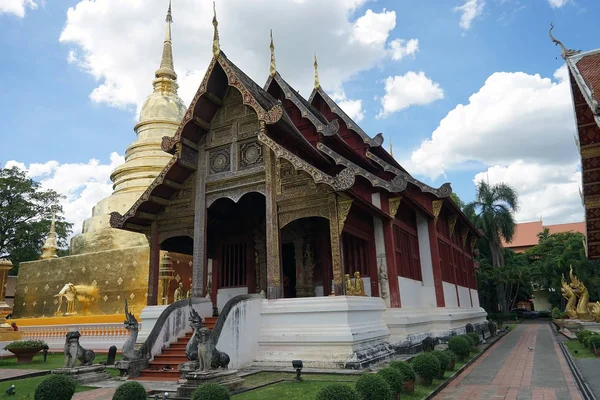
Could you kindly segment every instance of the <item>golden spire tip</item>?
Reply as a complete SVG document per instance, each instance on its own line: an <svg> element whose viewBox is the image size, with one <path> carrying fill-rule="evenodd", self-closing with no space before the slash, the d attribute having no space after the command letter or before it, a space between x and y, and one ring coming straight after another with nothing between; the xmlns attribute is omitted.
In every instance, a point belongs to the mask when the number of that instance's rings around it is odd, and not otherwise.
<svg viewBox="0 0 600 400"><path fill-rule="evenodd" d="M270 68L270 77L274 77L276 73L276 66L274 48L272 29L270 31L270 51L271 55Z"/></svg>
<svg viewBox="0 0 600 400"><path fill-rule="evenodd" d="M213 12L214 14L212 23L213 23L214 28L213 49L213 53L214 57L218 57L220 53L219 35L218 30L218 23L216 13L216 6L214 0L213 3Z"/></svg>
<svg viewBox="0 0 600 400"><path fill-rule="evenodd" d="M313 64L315 72L314 79L314 87L315 89L319 89L320 85L318 73L318 65L316 51L314 54L314 64Z"/></svg>
<svg viewBox="0 0 600 400"><path fill-rule="evenodd" d="M390 152L391 157L394 158L393 152L392 137L390 137L390 142L389 146Z"/></svg>
<svg viewBox="0 0 600 400"><path fill-rule="evenodd" d="M171 0L170 0L167 14L166 18L166 22L171 23L173 22L172 18L171 9Z"/></svg>

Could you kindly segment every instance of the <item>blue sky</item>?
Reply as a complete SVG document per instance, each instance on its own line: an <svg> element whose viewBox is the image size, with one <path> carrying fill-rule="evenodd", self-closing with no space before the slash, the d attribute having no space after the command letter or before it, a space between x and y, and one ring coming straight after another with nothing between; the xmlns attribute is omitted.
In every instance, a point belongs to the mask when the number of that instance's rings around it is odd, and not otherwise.
<svg viewBox="0 0 600 400"><path fill-rule="evenodd" d="M381 131L387 139L393 137L395 155L417 177L435 186L449 180L460 197L470 201L474 195L474 176L485 172L491 181L506 181L524 189L529 204L543 197L548 203L525 206L520 215L521 220L531 219L542 213L551 222L568 222L582 215L574 172L578 161L573 138L574 122L568 118L570 102L567 91L558 109L539 107L553 114L564 112L566 122L544 142L539 133L529 135L528 126L547 119L536 111L511 121L511 108L535 107L535 96L528 102L527 90L519 91L520 85L535 84L535 74L552 80L540 85L559 84L553 74L563 63L559 49L548 40L549 22L556 26L554 34L569 47L586 50L600 47L595 28L600 2L552 0L554 7L546 0L470 0L471 5L481 7L467 29L460 26L462 12L454 8L465 4L465 0L375 1L356 0L361 6L335 18L336 9L325 10L308 0L302 19L325 13L323 18L344 19L351 25L371 10L381 16L395 14L394 28L383 32L385 38L367 49L376 40L362 40L355 70L339 64L324 46L320 52L321 83L329 92L342 92L347 100L359 101L364 118L359 123L372 136ZM151 90L152 73L159 65L166 1L151 0L144 16L132 9L119 9L112 0L101 0L67 16L67 9L88 1L50 1L25 10L24 17L0 4L0 51L6 61L0 64L0 117L3 122L0 151L0 165L12 160L30 168L32 163L45 164L52 160L76 168L95 158L106 167L113 151L121 155L134 138L133 128L139 103L128 98L108 100L89 95L102 83L128 71L133 61L122 61L120 66L93 65L94 54L117 54L128 46L145 48L139 62L138 92L134 99L143 99ZM305 25L306 32L286 32L287 1L280 2L268 16L253 15L253 8L237 9L217 1L222 31L221 45L230 58L262 85L268 74L268 36L263 43L250 43L250 28L238 27L235 21L265 17L265 24L280 24L274 31L279 71L307 97L311 82L312 50L329 44L315 43L313 31L321 31L321 42L338 40L325 24ZM421 168L423 158L412 155L424 140L430 139L446 115L479 91L491 75L501 72L526 74L529 81L511 88L514 97L501 99L497 107L502 120L488 123L471 115L472 121L463 122L474 130L497 130L480 137L486 148L498 149L502 157L484 156L475 145L467 147L477 133L461 139L456 129L444 128L438 133L454 144L446 149L455 160ZM202 26L193 31L188 3L173 1L174 57L182 91L195 92L210 53L210 15L202 14ZM420 88L408 86L403 92L410 106L379 119L386 78L406 76L410 71L421 72L443 91L443 98L418 102ZM418 51L397 61L383 55L393 39L418 39ZM560 161L542 154L523 158L518 149L502 152L507 142L521 144L526 155L547 144L546 154L566 154ZM76 201L87 183L96 179L108 184L105 171L103 177L81 176L82 181L70 186L70 201ZM198 70L179 70L196 52L204 54L198 56ZM56 178L56 167L38 175L40 180ZM566 190L561 199L547 200L548 192ZM480 115L494 116L496 105L483 101L489 109ZM529 186L515 175L533 174ZM523 130L516 138L511 136L511 125ZM61 32L70 25L70 33L60 42ZM430 149L421 156L431 161L434 150ZM299 48L307 53L303 60L295 55ZM552 171L571 171L560 179ZM153 40L146 40L143 29L148 29ZM539 86L532 91L546 98ZM251 54L238 50L233 46L246 47ZM121 47L111 52L111 42ZM351 64L352 54L342 62ZM520 80L518 75L501 78ZM206 11L209 3L197 5ZM103 47L93 48L103 40ZM115 25L100 24L108 20ZM332 83L339 74L341 81Z"/></svg>

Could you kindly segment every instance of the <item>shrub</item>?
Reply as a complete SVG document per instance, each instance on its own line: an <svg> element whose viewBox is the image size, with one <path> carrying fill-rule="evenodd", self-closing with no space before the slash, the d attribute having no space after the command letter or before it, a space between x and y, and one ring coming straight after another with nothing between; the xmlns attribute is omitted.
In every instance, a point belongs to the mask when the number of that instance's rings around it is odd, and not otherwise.
<svg viewBox="0 0 600 400"><path fill-rule="evenodd" d="M451 338L448 342L448 348L460 359L464 359L464 357L468 356L470 352L470 348L472 347L472 343L466 338L462 336L456 336Z"/></svg>
<svg viewBox="0 0 600 400"><path fill-rule="evenodd" d="M442 351L435 351L431 353L438 358L437 359L440 361L440 369L441 369L440 373L443 373L443 371L446 371L450 362L450 360L446 352Z"/></svg>
<svg viewBox="0 0 600 400"><path fill-rule="evenodd" d="M362 400L389 400L391 391L387 381L381 376L374 374L364 374L357 380L355 388Z"/></svg>
<svg viewBox="0 0 600 400"><path fill-rule="evenodd" d="M562 312L556 307L555 306L552 310L552 318L555 319L561 319L562 317Z"/></svg>
<svg viewBox="0 0 600 400"><path fill-rule="evenodd" d="M584 343L586 338L589 336L594 335L598 334L597 333L589 330L583 330L578 332L577 331L576 335L580 343Z"/></svg>
<svg viewBox="0 0 600 400"><path fill-rule="evenodd" d="M436 356L431 353L419 353L412 361L412 366L415 373L427 380L434 378L439 376L441 368L440 367L440 362Z"/></svg>
<svg viewBox="0 0 600 400"><path fill-rule="evenodd" d="M583 343L586 348L590 348L590 338L597 336L600 336L596 333L591 334L587 335L586 335L583 340Z"/></svg>
<svg viewBox="0 0 600 400"><path fill-rule="evenodd" d="M449 360L449 364L451 362L456 362L456 357L455 353L454 353L448 349L442 351L445 353Z"/></svg>
<svg viewBox="0 0 600 400"><path fill-rule="evenodd" d="M139 382L133 381L128 381L118 387L114 395L113 396L112 400L146 400L148 396L146 390Z"/></svg>
<svg viewBox="0 0 600 400"><path fill-rule="evenodd" d="M229 400L231 397L229 391L225 387L215 383L207 383L199 386L192 394L191 400Z"/></svg>
<svg viewBox="0 0 600 400"><path fill-rule="evenodd" d="M390 390L393 398L399 395L403 388L404 382L402 375L398 370L394 368L389 367L381 370L376 373L384 378L390 387Z"/></svg>
<svg viewBox="0 0 600 400"><path fill-rule="evenodd" d="M588 344L588 348L592 349L593 350L595 348L600 349L600 335L590 335L587 339Z"/></svg>
<svg viewBox="0 0 600 400"><path fill-rule="evenodd" d="M475 332L471 332L471 333L466 334L472 342L474 347L476 347L480 342L480 334L479 334Z"/></svg>
<svg viewBox="0 0 600 400"><path fill-rule="evenodd" d="M333 384L323 387L318 393L315 400L361 400L358 394L355 390L348 386L343 384Z"/></svg>
<svg viewBox="0 0 600 400"><path fill-rule="evenodd" d="M14 349L37 348L43 348L48 345L47 344L46 342L39 340L18 340L20 341L15 341L10 343L3 348L6 350Z"/></svg>
<svg viewBox="0 0 600 400"><path fill-rule="evenodd" d="M390 362L390 367L396 369L400 372L403 377L404 381L415 381L415 374L413 369L412 368L411 364L408 363L404 361L394 361Z"/></svg>
<svg viewBox="0 0 600 400"><path fill-rule="evenodd" d="M51 374L39 384L35 391L34 396L34 400L70 400L75 392L76 383L70 378L64 375L58 374Z"/></svg>

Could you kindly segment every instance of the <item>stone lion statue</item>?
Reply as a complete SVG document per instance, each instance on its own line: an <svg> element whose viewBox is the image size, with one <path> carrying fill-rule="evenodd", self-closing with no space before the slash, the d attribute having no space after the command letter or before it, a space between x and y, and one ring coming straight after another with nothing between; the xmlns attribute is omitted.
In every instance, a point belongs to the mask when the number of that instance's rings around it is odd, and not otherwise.
<svg viewBox="0 0 600 400"><path fill-rule="evenodd" d="M230 361L230 358L227 354L216 349L214 341L212 337L212 333L207 327L203 327L195 334L198 338L198 371L208 371L211 369L215 369L222 368L226 369Z"/></svg>
<svg viewBox="0 0 600 400"><path fill-rule="evenodd" d="M79 339L81 335L78 331L74 331L66 333L66 340L64 348L65 359L64 368L74 368L77 360L81 361L81 366L88 366L92 365L95 358L95 353L91 350L84 349L79 343Z"/></svg>

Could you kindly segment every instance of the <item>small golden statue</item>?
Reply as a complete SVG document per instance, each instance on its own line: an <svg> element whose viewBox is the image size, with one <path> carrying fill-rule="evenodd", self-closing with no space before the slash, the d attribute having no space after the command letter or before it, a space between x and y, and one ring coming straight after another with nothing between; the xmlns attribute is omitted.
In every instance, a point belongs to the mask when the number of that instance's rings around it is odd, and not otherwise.
<svg viewBox="0 0 600 400"><path fill-rule="evenodd" d="M346 294L348 296L366 296L364 289L364 284L363 280L360 276L360 274L357 270L354 274L354 281L351 280L349 274L345 274L345 278Z"/></svg>
<svg viewBox="0 0 600 400"><path fill-rule="evenodd" d="M176 302L185 298L184 295L184 287L183 283L180 282L178 288L175 290L174 295L174 302Z"/></svg>
<svg viewBox="0 0 600 400"><path fill-rule="evenodd" d="M194 285L190 284L190 287L188 291L187 290L186 298L192 298L192 286Z"/></svg>

